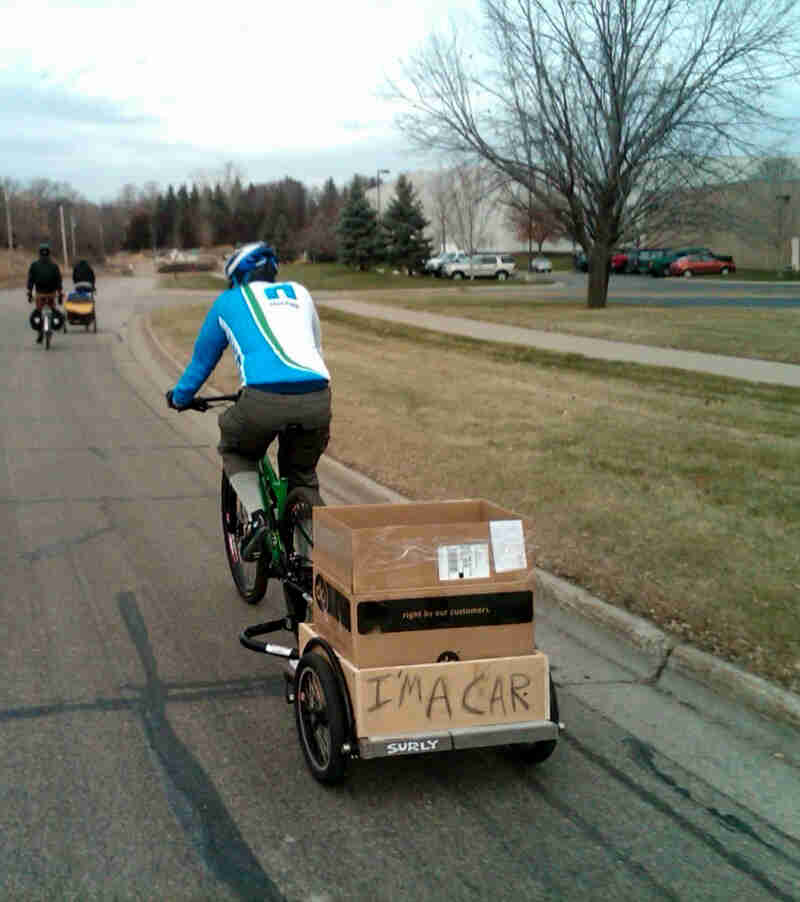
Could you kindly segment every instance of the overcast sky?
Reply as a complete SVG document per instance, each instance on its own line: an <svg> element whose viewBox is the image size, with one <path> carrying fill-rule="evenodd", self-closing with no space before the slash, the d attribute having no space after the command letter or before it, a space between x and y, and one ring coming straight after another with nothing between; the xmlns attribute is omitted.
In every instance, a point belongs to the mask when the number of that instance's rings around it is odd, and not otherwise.
<svg viewBox="0 0 800 902"><path fill-rule="evenodd" d="M392 124L395 111L377 96L393 63L454 17L475 16L479 0L356 0L284 2L240 0L232 3L111 2L11 3L0 0L0 174L25 183L38 176L68 182L91 201L113 199L127 182L141 187L151 179L163 186L191 180L198 172L218 173L228 160L238 163L247 180L268 181L289 175L311 186L331 176L342 185L356 172L371 174L381 167L397 172L417 168L425 162L413 157Z"/></svg>
<svg viewBox="0 0 800 902"><path fill-rule="evenodd" d="M281 0L238 0L232 3L180 3L146 0L37 3L0 1L0 175L25 183L38 176L66 182L92 201L114 199L127 182L141 188L150 180L164 187L194 180L202 173L217 176L227 161L234 161L249 181L270 181L289 175L310 186L332 177L342 186L356 172L370 174L383 167L395 174L432 164L413 155L392 124L396 110L379 96L389 72L435 30L447 30L450 21L464 25L459 34L474 35L481 20L479 0ZM796 116L796 88L787 88L783 109ZM796 139L782 145L782 152L800 153Z"/></svg>

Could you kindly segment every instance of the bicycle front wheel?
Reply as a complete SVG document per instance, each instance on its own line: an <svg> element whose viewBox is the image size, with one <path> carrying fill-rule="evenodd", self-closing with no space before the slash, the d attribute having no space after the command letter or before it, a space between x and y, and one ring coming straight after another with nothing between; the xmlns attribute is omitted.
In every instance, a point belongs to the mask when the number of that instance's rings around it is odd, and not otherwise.
<svg viewBox="0 0 800 902"><path fill-rule="evenodd" d="M238 592L244 601L252 605L258 604L265 595L268 581L268 563L263 556L253 562L244 561L241 556L241 551L247 519L244 509L226 475L223 470L221 489L221 510L223 534L226 554L233 579Z"/></svg>

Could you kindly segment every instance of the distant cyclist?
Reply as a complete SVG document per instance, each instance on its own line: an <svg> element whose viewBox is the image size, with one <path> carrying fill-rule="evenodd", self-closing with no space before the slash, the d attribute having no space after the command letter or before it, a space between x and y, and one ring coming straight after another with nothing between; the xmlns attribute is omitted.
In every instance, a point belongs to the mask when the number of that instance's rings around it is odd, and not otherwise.
<svg viewBox="0 0 800 902"><path fill-rule="evenodd" d="M165 394L169 408L184 410L217 365L227 345L231 345L240 373L243 389L236 403L219 416L221 438L217 449L222 456L225 473L250 516L253 531L265 528L256 465L274 439L279 435L278 460L279 475L288 479L288 490L304 486L310 504L322 504L316 466L329 441L331 414L330 376L322 355L320 321L311 295L305 287L295 282L274 283L279 266L273 249L262 241L245 245L228 258L224 269L230 285L214 302L206 316L195 343L192 358L177 385ZM282 431L291 425L299 425L303 429Z"/></svg>
<svg viewBox="0 0 800 902"><path fill-rule="evenodd" d="M90 264L85 259L77 262L73 268L72 275L73 284L77 287L83 285L90 286L93 291L95 287L95 274Z"/></svg>
<svg viewBox="0 0 800 902"><path fill-rule="evenodd" d="M39 248L39 257L30 266L28 274L27 287L28 303L32 302L34 288L36 292L36 309L40 311L46 302L52 306L52 298L57 295L59 304L63 304L63 292L61 271L57 264L50 258L50 245L44 241ZM43 329L41 325L38 330L37 343L41 343L43 339Z"/></svg>

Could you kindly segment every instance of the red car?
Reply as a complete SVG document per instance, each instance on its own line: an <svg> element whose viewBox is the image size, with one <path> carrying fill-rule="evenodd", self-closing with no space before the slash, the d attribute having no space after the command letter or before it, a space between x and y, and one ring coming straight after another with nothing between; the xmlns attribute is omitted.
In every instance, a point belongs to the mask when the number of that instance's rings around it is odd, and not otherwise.
<svg viewBox="0 0 800 902"><path fill-rule="evenodd" d="M628 253L625 251L620 251L612 255L611 260L611 271L615 273L623 273L627 271L628 257Z"/></svg>
<svg viewBox="0 0 800 902"><path fill-rule="evenodd" d="M669 272L674 276L681 276L688 277L711 274L724 276L736 271L735 263L732 258L721 258L711 254L692 254L680 258L671 263Z"/></svg>

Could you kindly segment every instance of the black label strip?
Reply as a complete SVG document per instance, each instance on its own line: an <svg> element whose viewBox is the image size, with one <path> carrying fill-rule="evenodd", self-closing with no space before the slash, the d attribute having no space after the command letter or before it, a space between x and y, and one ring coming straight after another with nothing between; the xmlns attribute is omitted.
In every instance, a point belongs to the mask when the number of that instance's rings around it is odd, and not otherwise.
<svg viewBox="0 0 800 902"><path fill-rule="evenodd" d="M417 630L519 624L533 622L533 593L529 590L492 594L442 596L414 599L360 602L357 606L358 633L362 634L403 632Z"/></svg>

